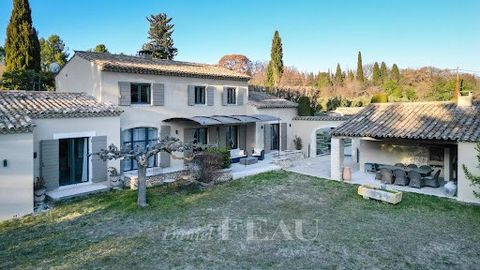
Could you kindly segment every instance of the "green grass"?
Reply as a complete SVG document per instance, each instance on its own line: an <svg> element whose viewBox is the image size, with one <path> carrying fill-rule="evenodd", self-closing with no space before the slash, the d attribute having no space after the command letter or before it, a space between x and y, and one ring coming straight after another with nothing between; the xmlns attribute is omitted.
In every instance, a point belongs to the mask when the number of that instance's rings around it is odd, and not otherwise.
<svg viewBox="0 0 480 270"><path fill-rule="evenodd" d="M51 268L72 269L107 268L218 268L226 269L237 268L420 268L426 269L477 268L480 263L480 207L428 196L407 193L400 204L395 206L362 198L356 194L356 186L281 171L263 174L206 189L166 187L148 189L149 207L140 210L136 206L136 192L127 190L102 194L56 205L54 210L47 213L8 222L0 223L0 269ZM249 222L258 224L256 237L269 240L249 240L247 230ZM310 240L300 240L294 233L295 220L303 220L303 236ZM220 232L227 217L229 228L228 240L222 240ZM293 240L288 240L278 224L284 224Z"/></svg>

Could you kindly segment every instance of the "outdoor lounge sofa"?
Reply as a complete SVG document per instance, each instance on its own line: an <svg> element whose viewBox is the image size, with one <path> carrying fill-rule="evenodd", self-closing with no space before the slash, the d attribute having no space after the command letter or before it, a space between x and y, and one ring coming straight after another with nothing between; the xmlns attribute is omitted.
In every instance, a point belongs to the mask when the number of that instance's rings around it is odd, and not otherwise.
<svg viewBox="0 0 480 270"><path fill-rule="evenodd" d="M256 157L259 160L264 160L265 156L265 151L263 150L253 149L252 152L252 157Z"/></svg>
<svg viewBox="0 0 480 270"><path fill-rule="evenodd" d="M247 155L245 150L235 149L231 149L230 152L230 157L231 163L236 163L240 162L240 159L243 158L247 157Z"/></svg>

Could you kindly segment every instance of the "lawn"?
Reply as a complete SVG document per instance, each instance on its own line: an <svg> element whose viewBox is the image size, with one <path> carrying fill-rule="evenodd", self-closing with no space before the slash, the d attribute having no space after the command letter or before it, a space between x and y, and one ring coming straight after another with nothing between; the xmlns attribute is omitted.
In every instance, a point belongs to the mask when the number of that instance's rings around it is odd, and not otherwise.
<svg viewBox="0 0 480 270"><path fill-rule="evenodd" d="M60 204L48 213L0 224L0 269L17 268L72 268L76 269L111 268L214 268L384 268L475 269L480 265L480 207L462 204L449 200L414 194L405 194L402 203L395 206L364 199L356 195L356 186L280 171L255 176L206 189L167 187L149 189L149 207L142 209L135 208L135 191L118 191Z"/></svg>

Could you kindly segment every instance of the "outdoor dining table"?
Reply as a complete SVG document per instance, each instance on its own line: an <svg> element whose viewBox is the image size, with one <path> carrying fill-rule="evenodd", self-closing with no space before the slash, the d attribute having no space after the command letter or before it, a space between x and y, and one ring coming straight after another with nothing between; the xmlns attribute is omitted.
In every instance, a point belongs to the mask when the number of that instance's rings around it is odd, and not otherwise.
<svg viewBox="0 0 480 270"><path fill-rule="evenodd" d="M383 165L378 167L381 169L382 168L388 169L394 171L392 170L398 169L403 170L406 172L415 171L419 173L423 176L426 176L430 174L433 170L434 169L414 168L404 167L388 165Z"/></svg>

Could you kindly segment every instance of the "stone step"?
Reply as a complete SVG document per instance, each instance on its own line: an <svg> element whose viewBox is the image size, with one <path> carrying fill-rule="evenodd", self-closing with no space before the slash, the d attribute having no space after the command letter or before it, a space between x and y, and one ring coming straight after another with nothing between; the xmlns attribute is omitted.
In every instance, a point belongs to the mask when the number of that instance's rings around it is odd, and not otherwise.
<svg viewBox="0 0 480 270"><path fill-rule="evenodd" d="M48 199L55 202L66 200L70 199L89 195L101 192L105 192L111 189L107 182L101 182L103 183L82 184L69 187L65 187L50 191L46 193Z"/></svg>

